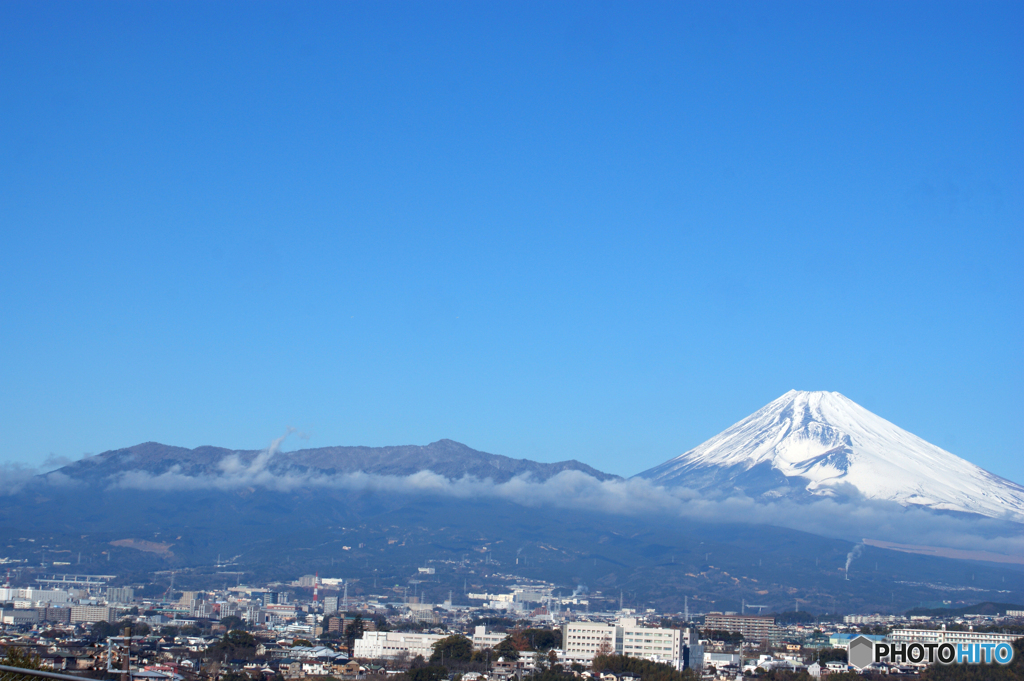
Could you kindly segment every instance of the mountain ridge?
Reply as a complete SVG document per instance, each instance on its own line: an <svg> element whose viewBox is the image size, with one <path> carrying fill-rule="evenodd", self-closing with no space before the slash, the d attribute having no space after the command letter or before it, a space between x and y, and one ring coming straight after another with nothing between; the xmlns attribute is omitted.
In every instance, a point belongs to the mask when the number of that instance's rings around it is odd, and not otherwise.
<svg viewBox="0 0 1024 681"><path fill-rule="evenodd" d="M282 452L273 448L261 450L237 450L206 445L191 449L151 442L109 451L75 462L55 471L74 479L100 479L114 477L130 469L157 475L171 471L192 477L220 473L229 465L254 465L262 456L269 468L311 470L328 474L361 473L377 475L407 476L427 470L452 480L467 476L504 482L521 475L528 475L542 481L567 470L575 470L600 480L620 479L576 460L545 463L482 452L450 439L443 439L426 445L403 445L379 447L355 446L333 446Z"/></svg>

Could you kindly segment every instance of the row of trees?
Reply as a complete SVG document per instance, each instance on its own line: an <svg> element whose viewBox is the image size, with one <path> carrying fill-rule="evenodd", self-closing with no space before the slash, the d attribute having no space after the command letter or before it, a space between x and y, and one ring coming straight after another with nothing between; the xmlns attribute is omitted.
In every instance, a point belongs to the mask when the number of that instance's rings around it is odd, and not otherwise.
<svg viewBox="0 0 1024 681"><path fill-rule="evenodd" d="M677 671L672 664L659 663L624 655L610 654L599 654L593 659L592 670L597 673L609 671L619 674L628 672L637 676L643 681L696 681L700 678L698 674L692 670Z"/></svg>

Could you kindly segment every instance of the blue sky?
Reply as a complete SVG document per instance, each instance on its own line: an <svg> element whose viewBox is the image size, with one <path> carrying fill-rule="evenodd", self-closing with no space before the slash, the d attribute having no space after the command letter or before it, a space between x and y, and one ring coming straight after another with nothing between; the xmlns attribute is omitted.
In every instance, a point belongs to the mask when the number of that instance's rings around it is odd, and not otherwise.
<svg viewBox="0 0 1024 681"><path fill-rule="evenodd" d="M691 448L790 389L837 390L887 419L998 474L1024 483L1024 6L1019 3L38 3L0 4L0 315L0 460L30 464L154 440L184 446L264 447L291 425L299 430L285 447L425 443L449 437L481 450L547 461L575 458L614 473L633 474Z"/></svg>

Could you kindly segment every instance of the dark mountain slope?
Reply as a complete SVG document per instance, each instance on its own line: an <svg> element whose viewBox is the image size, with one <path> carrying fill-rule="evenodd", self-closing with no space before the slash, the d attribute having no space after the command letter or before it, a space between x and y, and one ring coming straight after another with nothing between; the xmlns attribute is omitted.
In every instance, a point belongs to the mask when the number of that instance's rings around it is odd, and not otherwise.
<svg viewBox="0 0 1024 681"><path fill-rule="evenodd" d="M114 477L129 470L158 475L173 469L189 477L207 476L220 473L237 458L237 465L252 465L263 453L268 468L310 470L331 474L360 472L379 475L405 476L422 471L430 471L451 479L457 479L467 476L503 482L520 475L529 475L538 480L545 480L565 470L579 471L600 480L617 478L574 460L552 463L544 463L481 452L454 441L445 439L424 446L412 445L381 447L327 447L269 454L266 450L236 450L207 446L190 449L149 442L122 449L110 451L73 463L58 472L75 480L97 482Z"/></svg>

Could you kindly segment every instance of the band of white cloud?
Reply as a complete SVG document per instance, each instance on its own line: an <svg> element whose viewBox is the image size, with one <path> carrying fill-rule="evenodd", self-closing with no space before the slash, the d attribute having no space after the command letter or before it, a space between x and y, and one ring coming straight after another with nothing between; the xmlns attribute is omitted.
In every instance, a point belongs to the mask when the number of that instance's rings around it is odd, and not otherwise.
<svg viewBox="0 0 1024 681"><path fill-rule="evenodd" d="M201 477L185 475L176 466L157 476L144 471L126 471L110 481L112 487L124 489L182 491L205 489L230 490L250 487L286 493L302 488L328 488L353 492L411 495L429 495L452 499L498 499L526 506L584 510L637 517L672 517L710 523L736 522L775 525L826 536L860 541L863 537L892 541L986 551L1024 557L1024 540L1019 525L990 519L939 515L926 509L864 499L842 501L826 498L807 503L784 499L762 500L741 496L709 498L684 488L659 486L643 478L600 480L579 471L567 470L542 481L524 475L502 482L468 476L453 480L428 470L405 476L379 475L363 473L326 474L318 471L270 468L273 455L259 454L249 465L231 457L220 465L220 475Z"/></svg>
<svg viewBox="0 0 1024 681"><path fill-rule="evenodd" d="M406 476L366 474L361 472L334 474L312 469L290 467L275 459L290 431L248 461L234 454L219 461L216 475L187 475L178 465L158 474L140 470L126 470L108 478L109 488L158 491L233 490L253 487L286 494L305 487L397 495L428 495L452 499L497 499L530 507L573 509L636 517L678 518L682 521L710 523L759 523L809 532L817 535L859 541L864 538L1024 556L1024 534L1019 523L986 518L936 514L928 509L860 498L851 501L825 498L807 502L784 498L758 499L742 496L711 498L685 488L661 486L640 478L599 480L580 471L567 470L542 481L522 475L503 482L469 476L454 480L430 471L422 471ZM35 470L9 468L9 494L28 482ZM56 486L77 484L60 470L44 475L45 484Z"/></svg>

